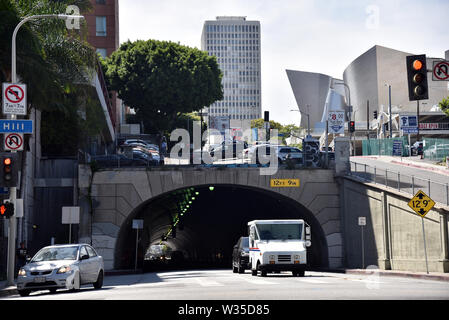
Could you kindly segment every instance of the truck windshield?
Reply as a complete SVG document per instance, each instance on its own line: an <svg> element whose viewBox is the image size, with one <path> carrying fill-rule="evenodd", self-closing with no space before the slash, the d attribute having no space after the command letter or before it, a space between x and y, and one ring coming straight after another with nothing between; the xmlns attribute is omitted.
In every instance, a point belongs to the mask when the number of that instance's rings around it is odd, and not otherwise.
<svg viewBox="0 0 449 320"><path fill-rule="evenodd" d="M256 224L257 229L261 240L302 240L302 231L303 227L301 223L295 224Z"/></svg>

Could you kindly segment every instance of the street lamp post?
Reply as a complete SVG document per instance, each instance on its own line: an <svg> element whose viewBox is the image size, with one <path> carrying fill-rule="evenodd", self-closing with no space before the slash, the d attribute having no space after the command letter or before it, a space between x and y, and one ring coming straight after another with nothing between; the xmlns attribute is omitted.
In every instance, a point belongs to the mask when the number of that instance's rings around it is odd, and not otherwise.
<svg viewBox="0 0 449 320"><path fill-rule="evenodd" d="M15 28L13 32L12 39L11 68L11 83L17 83L16 50L16 39L18 31L23 24L31 20L44 18L73 19L83 19L85 16L81 16L58 14L46 14L42 15L36 15L25 17ZM15 255L17 223L15 214L9 218L8 246L7 278L7 286L14 286L15 257ZM17 187L10 187L10 201L14 206L14 210L16 210ZM7 119L16 120L16 115L7 115ZM14 153L17 151L10 151Z"/></svg>

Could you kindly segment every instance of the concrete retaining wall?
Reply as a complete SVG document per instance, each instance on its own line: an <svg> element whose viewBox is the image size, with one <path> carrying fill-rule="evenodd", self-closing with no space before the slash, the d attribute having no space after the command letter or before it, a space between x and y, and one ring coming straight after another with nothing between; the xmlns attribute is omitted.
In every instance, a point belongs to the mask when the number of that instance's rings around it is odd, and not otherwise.
<svg viewBox="0 0 449 320"><path fill-rule="evenodd" d="M344 189L344 218L345 266L349 268L362 268L362 230L358 223L358 217L365 216L368 224L363 228L365 256L365 268L369 265L376 265L383 269L414 271L426 271L422 225L422 218L415 213L407 204L412 196L371 184L365 184L346 178L343 183ZM437 205L424 218L429 272L449 272L447 246L448 248L447 221L448 209Z"/></svg>

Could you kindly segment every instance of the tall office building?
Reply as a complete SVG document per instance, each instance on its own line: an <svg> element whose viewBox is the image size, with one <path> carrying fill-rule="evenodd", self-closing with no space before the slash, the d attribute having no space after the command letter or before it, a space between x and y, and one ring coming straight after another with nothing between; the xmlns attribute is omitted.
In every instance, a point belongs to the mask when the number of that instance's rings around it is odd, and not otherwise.
<svg viewBox="0 0 449 320"><path fill-rule="evenodd" d="M202 50L207 51L209 55L216 55L220 68L223 73L223 77L222 81L224 92L224 99L214 103L207 108L207 112L209 116L229 116L229 120L248 120L261 118L261 63L260 40L260 21L247 21L246 17L234 16L218 16L215 20L205 21L203 28L201 42Z"/></svg>

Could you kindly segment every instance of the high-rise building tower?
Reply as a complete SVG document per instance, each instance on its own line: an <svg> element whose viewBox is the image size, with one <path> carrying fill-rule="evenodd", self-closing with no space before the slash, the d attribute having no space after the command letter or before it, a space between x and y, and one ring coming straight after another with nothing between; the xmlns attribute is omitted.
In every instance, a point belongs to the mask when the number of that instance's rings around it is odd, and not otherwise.
<svg viewBox="0 0 449 320"><path fill-rule="evenodd" d="M218 16L215 20L205 21L203 28L201 42L202 50L207 51L209 55L216 55L220 68L223 73L223 77L222 81L224 92L224 100L213 103L208 109L207 112L209 116L229 116L230 120L236 119L247 120L261 118L261 63L260 40L260 21L247 21L246 17L234 16Z"/></svg>

